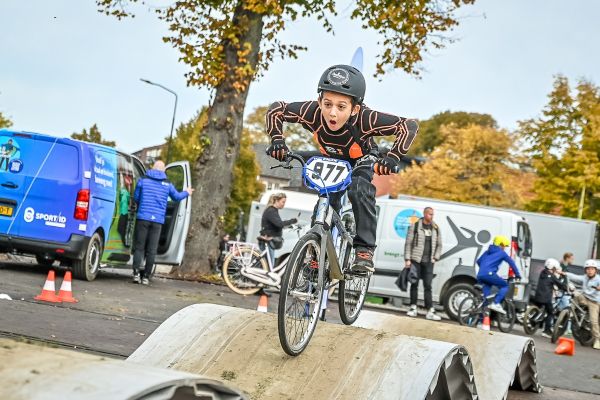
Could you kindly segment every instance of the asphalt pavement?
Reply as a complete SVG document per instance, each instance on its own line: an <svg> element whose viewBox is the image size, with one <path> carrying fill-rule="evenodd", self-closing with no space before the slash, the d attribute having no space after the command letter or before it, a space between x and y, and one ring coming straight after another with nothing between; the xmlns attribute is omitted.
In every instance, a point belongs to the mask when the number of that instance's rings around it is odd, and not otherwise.
<svg viewBox="0 0 600 400"><path fill-rule="evenodd" d="M46 277L47 269L30 263L0 262L0 293L10 296L13 300L0 300L0 336L34 341L119 358L126 358L166 319L181 308L198 303L212 303L252 309L257 308L258 296L239 296L222 285L175 280L156 277L149 287L130 283L130 271L109 269L102 271L97 280L91 282L73 281L73 294L80 302L71 304L54 304L35 301L33 297L40 293ZM574 357L554 355L555 345L540 336L535 336L540 383L545 387L542 394L525 393L514 391L509 392L508 399L600 399L600 352L577 344ZM336 302L329 302L326 319L331 322L340 322ZM268 312L276 312L277 293L273 295L268 304ZM387 307L378 307L378 311L396 313L404 311ZM60 286L64 271L57 270L56 289ZM514 334L524 334L518 326ZM443 323L453 323L445 319Z"/></svg>

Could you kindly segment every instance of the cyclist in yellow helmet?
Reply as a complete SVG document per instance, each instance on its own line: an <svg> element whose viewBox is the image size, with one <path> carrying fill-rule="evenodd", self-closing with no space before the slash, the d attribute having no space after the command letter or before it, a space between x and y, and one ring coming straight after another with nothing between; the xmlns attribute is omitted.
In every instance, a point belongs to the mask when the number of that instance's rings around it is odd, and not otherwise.
<svg viewBox="0 0 600 400"><path fill-rule="evenodd" d="M502 262L507 262L512 269L517 279L522 279L519 270L512 258L506 253L505 248L510 246L510 240L504 236L499 235L494 237L493 242L477 261L479 268L477 276L477 281L483 286L483 293L485 297L489 296L494 285L499 289L494 299L494 303L489 306L490 309L503 314L507 313L502 309L501 303L509 289L507 281L500 277L497 273L499 267Z"/></svg>

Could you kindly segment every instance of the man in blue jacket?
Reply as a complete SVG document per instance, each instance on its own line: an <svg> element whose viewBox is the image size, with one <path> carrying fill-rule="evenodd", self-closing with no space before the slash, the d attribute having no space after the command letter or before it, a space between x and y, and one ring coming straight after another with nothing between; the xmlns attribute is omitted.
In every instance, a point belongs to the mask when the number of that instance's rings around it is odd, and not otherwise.
<svg viewBox="0 0 600 400"><path fill-rule="evenodd" d="M181 201L193 193L193 188L187 188L182 192L178 192L174 186L167 179L165 172L165 163L158 159L154 164L152 169L147 172L146 176L138 180L134 194L134 201L138 204L135 232L135 248L133 262L133 279L135 283L149 284L149 279L152 272L162 226L164 222L169 197L175 201ZM146 260L143 277L140 276L140 267L145 254Z"/></svg>
<svg viewBox="0 0 600 400"><path fill-rule="evenodd" d="M499 267L502 262L507 262L512 269L517 279L522 279L519 270L512 258L505 252L505 248L510 246L510 240L504 236L495 236L493 242L477 261L479 268L477 276L477 281L483 285L483 293L486 298L489 295L493 286L495 286L499 289L494 299L494 302L488 307L492 310L502 314L506 313L500 304L508 291L508 285L507 281L500 277L497 273Z"/></svg>

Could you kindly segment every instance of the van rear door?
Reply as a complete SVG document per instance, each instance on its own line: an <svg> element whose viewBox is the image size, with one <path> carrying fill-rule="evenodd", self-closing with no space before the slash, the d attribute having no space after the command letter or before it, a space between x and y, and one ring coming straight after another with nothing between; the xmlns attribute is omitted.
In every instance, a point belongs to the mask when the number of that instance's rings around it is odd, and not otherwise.
<svg viewBox="0 0 600 400"><path fill-rule="evenodd" d="M42 135L12 132L7 135L5 131L0 134L2 160L0 178L2 187L0 204L4 205L3 211L6 211L6 200L13 200L13 219L7 224L7 219L1 218L0 226L1 232L26 238L56 242L68 242L72 232L79 230L79 223L72 218L78 190L81 188L80 163L80 152L79 148L60 139Z"/></svg>
<svg viewBox="0 0 600 400"><path fill-rule="evenodd" d="M21 147L28 141L34 141L29 137L15 137L13 132L5 130L0 130L0 234L13 235L18 235L19 224L15 218L16 213L25 193L25 176L22 172L23 164L21 160Z"/></svg>
<svg viewBox="0 0 600 400"><path fill-rule="evenodd" d="M165 221L160 236L158 250L155 261L159 264L179 265L182 262L185 249L185 243L190 222L192 199L189 197L179 202L173 201L169 199ZM186 188L191 187L191 172L189 163L185 161L171 163L167 166L165 172L169 181L173 184L178 191L182 191Z"/></svg>

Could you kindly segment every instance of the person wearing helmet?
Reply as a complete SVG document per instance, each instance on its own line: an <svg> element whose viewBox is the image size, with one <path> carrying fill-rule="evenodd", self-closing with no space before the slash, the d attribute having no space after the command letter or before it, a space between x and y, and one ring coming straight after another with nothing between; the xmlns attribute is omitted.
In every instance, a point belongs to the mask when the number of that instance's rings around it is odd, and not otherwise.
<svg viewBox="0 0 600 400"><path fill-rule="evenodd" d="M485 252L481 255L477 261L479 268L477 276L477 280L483 287L483 293L485 297L489 296L493 286L497 286L498 290L493 302L489 307L492 310L502 314L506 313L501 304L508 291L508 284L506 280L500 277L497 273L499 267L502 262L507 262L514 273L517 279L522 279L519 270L512 258L505 252L505 248L510 247L510 240L504 236L499 235L494 237L493 242Z"/></svg>
<svg viewBox="0 0 600 400"><path fill-rule="evenodd" d="M594 338L593 348L600 350L600 328L599 323L600 301L600 275L598 272L598 264L596 260L591 259L586 261L584 265L585 271L585 275L582 276L571 273L566 273L570 281L582 284L582 292L575 295L575 298L579 304L587 305L590 315L590 319L592 326L592 335Z"/></svg>
<svg viewBox="0 0 600 400"><path fill-rule="evenodd" d="M546 313L546 318L544 322L544 330L541 335L548 338L552 336L552 329L554 316L553 307L553 294L555 285L561 290L565 291L569 288L555 275L563 275L562 269L558 260L549 257L545 262L545 267L540 273L537 284L535 295L532 302L541 308L544 308Z"/></svg>
<svg viewBox="0 0 600 400"><path fill-rule="evenodd" d="M318 100L290 103L276 102L271 105L266 115L266 129L271 141L267 151L270 156L281 161L285 159L289 150L285 142L283 131L283 123L296 123L312 133L319 147L320 153L329 157L346 160L353 165L374 161L373 171L363 168L354 170L348 192L356 223L356 235L354 239L355 260L351 270L359 272L374 272L373 253L376 243L376 226L375 188L371 181L374 173L385 176L399 171L401 157L406 154L418 131L417 121L372 110L363 104L366 88L366 84L363 74L357 69L348 65L335 65L326 69L320 77L317 88L318 92ZM390 151L382 157L378 153L374 138L380 136L395 136L395 140ZM331 199L332 206L339 210L341 193Z"/></svg>

